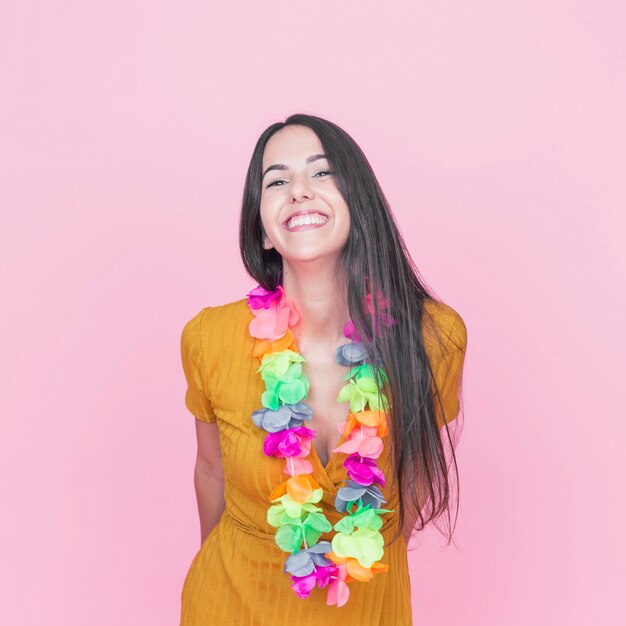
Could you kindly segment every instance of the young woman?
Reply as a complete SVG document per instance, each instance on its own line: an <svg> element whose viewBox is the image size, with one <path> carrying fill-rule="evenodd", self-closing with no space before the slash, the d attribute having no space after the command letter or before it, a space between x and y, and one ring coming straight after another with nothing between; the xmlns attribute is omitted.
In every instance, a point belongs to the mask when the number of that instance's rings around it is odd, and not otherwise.
<svg viewBox="0 0 626 626"><path fill-rule="evenodd" d="M256 144L246 178L240 225L240 250L245 268L259 285L237 301L206 307L185 325L181 341L183 366L188 385L185 402L195 419L198 445L195 480L201 527L201 546L190 567L182 591L181 626L246 624L306 626L355 623L362 626L411 624L411 599L406 547L412 531L450 512L449 450L454 461L454 444L448 424L458 416L467 327L458 313L427 292L410 257L384 195L367 160L355 141L337 125L315 116L297 114L264 130Z"/></svg>

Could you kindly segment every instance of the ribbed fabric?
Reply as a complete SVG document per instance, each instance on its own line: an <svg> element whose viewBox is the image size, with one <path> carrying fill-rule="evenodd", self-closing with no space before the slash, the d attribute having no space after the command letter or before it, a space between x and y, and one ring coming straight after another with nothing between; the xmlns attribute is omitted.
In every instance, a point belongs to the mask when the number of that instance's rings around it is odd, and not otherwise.
<svg viewBox="0 0 626 626"><path fill-rule="evenodd" d="M218 423L225 480L225 511L193 559L182 589L181 626L309 626L358 624L362 626L411 626L411 597L406 545L402 536L389 544L398 524L398 497L390 463L390 446L386 445L377 462L389 480L382 491L387 501L382 507L396 511L382 516L385 550L382 562L391 565L388 571L376 574L369 582L349 582L350 598L343 607L326 606L327 588L314 588L308 599L299 599L290 587L289 575L282 571L287 554L274 543L275 529L266 522L270 491L289 477L283 472L284 460L263 454L263 443L266 433L253 423L251 414L262 407L261 398L265 386L257 369L260 363L252 354L254 340L249 334L248 325L253 316L244 299L204 309L185 324L181 339L182 363L188 385L184 404L197 419ZM455 417L459 408L457 396L465 347L465 327L459 315L447 305L426 301L438 327L449 337L453 334L463 350L452 350L443 365L429 353L440 390L447 422ZM342 464L346 455L335 453L324 468L312 445L309 459L314 467L313 476L325 493L319 504L332 525L342 517L334 508L335 495L347 476ZM332 540L335 530L322 535L320 540ZM315 415L310 425L315 430Z"/></svg>

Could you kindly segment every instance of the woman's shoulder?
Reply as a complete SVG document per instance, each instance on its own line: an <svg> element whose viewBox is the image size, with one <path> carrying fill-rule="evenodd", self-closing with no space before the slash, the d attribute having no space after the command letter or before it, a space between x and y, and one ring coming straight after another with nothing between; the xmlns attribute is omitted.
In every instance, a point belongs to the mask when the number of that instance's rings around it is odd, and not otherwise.
<svg viewBox="0 0 626 626"><path fill-rule="evenodd" d="M437 300L426 298L423 302L423 313L422 325L424 338L427 343L437 342L438 343L444 342L451 349L458 349L464 352L467 344L467 327L461 315L454 308L449 305Z"/></svg>
<svg viewBox="0 0 626 626"><path fill-rule="evenodd" d="M240 299L219 304L211 305L204 308L212 318L219 319L229 319L235 316L244 314L249 312L247 297L245 297Z"/></svg>
<svg viewBox="0 0 626 626"><path fill-rule="evenodd" d="M221 347L221 344L233 343L238 337L244 338L251 314L248 307L247 298L243 298L223 303L205 306L190 319L186 322L182 334L196 336L205 346Z"/></svg>
<svg viewBox="0 0 626 626"><path fill-rule="evenodd" d="M224 303L205 306L199 312L195 313L188 323L192 325L202 326L209 323L213 324L234 319L248 314L247 298L242 298L237 300Z"/></svg>

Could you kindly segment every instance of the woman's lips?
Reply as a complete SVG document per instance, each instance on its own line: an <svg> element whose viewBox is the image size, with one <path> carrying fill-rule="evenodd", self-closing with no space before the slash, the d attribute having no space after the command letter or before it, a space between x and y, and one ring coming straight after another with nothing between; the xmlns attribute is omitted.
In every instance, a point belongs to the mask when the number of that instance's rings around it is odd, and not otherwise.
<svg viewBox="0 0 626 626"><path fill-rule="evenodd" d="M324 226L328 223L329 219L325 222L320 224L305 224L293 227L293 228L285 228L290 232L295 232L325 227Z"/></svg>
<svg viewBox="0 0 626 626"><path fill-rule="evenodd" d="M283 225L285 229L289 232L295 232L313 229L324 227L330 221L330 217L327 217L323 223L318 223L304 224L300 225L290 228L288 226L288 222Z"/></svg>

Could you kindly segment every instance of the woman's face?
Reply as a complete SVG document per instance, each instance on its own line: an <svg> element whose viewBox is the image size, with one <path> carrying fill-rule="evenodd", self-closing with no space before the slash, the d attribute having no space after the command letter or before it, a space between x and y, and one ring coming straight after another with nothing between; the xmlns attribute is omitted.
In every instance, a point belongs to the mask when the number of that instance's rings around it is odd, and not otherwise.
<svg viewBox="0 0 626 626"><path fill-rule="evenodd" d="M324 154L321 142L313 130L305 126L289 125L274 134L267 143L263 154L260 215L265 232L263 247L267 249L274 247L287 262L310 261L322 257L334 256L338 257L348 238L350 226L350 216L348 207L335 183L335 179L327 160L318 156ZM303 215L294 222L291 215L303 212L311 213L308 218ZM314 223L302 223L303 218Z"/></svg>

